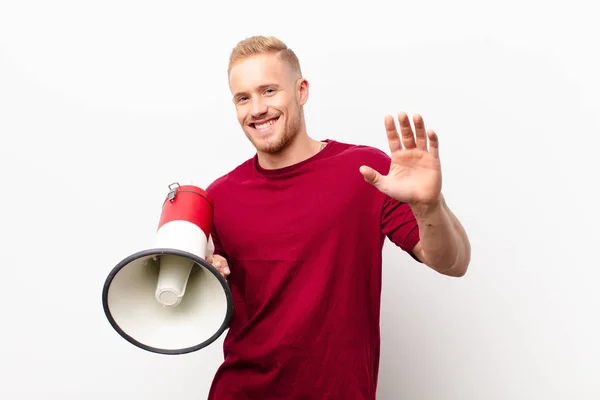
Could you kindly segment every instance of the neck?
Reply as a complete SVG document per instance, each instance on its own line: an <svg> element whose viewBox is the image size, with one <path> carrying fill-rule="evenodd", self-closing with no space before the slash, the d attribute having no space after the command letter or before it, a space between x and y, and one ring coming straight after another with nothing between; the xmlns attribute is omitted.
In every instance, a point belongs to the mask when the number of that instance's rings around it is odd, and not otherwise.
<svg viewBox="0 0 600 400"><path fill-rule="evenodd" d="M315 155L321 150L323 143L311 138L305 133L300 133L283 149L277 153L265 153L259 152L257 153L260 166L266 169L278 169L293 165L303 161Z"/></svg>

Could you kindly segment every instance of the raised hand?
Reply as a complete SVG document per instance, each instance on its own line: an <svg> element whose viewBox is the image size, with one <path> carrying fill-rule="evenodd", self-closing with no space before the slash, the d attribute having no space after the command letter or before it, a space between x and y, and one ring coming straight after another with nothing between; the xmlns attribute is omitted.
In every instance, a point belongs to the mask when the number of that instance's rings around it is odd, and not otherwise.
<svg viewBox="0 0 600 400"><path fill-rule="evenodd" d="M360 171L363 175L365 180L387 195L399 201L407 203L413 206L427 206L436 205L440 198L442 183L441 165L438 152L438 136L433 130L426 131L423 119L419 114L413 116L414 128L414 133L409 118L405 113L399 113L398 118L401 134L401 138L397 131L395 121L391 115L386 116L384 122L391 154L391 163L389 172L386 176L379 173L369 166L361 166Z"/></svg>

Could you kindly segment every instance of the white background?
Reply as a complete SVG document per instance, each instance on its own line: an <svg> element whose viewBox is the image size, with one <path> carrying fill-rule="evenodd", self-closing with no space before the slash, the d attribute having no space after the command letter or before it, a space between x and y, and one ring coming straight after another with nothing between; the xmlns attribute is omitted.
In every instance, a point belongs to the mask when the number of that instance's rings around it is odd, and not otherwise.
<svg viewBox="0 0 600 400"><path fill-rule="evenodd" d="M204 399L221 357L222 339L200 352L185 356L162 356L142 351L122 339L109 325L102 311L101 292L106 275L123 257L152 245L161 204L171 182L191 180L202 187L254 154L238 125L227 85L227 57L237 41L254 34L274 34L288 43L298 54L311 89L306 111L309 135L371 145L388 151L382 119L386 113L419 112L440 137L446 199L470 234L473 252L469 273L461 279L446 278L414 262L388 243L385 248L379 399L545 399L600 399L600 313L598 243L598 136L600 132L599 28L592 2L574 1L559 3L526 1L480 2L466 0L365 3L230 1L225 2L175 1L2 1L0 8L0 224L2 257L0 301L0 399Z"/></svg>

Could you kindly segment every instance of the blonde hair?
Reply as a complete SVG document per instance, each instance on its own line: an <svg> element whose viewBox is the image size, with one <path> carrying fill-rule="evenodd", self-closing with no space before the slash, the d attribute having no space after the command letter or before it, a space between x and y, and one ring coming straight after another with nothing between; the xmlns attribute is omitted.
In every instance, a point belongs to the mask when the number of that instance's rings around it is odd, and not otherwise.
<svg viewBox="0 0 600 400"><path fill-rule="evenodd" d="M272 36L262 36L258 35L247 38L237 43L237 44L232 51L229 59L228 74L236 63L250 57L263 54L277 54L281 60L287 62L301 77L302 75L299 61L296 55L284 42L277 38Z"/></svg>

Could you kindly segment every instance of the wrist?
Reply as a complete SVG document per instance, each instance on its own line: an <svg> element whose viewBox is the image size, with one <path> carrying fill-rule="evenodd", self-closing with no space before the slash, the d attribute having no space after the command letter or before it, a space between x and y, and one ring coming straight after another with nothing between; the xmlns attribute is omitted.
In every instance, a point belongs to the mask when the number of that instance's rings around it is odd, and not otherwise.
<svg viewBox="0 0 600 400"><path fill-rule="evenodd" d="M427 202L421 202L409 203L410 208L417 219L427 219L431 217L439 214L442 209L444 205L444 200L441 192L435 200Z"/></svg>

